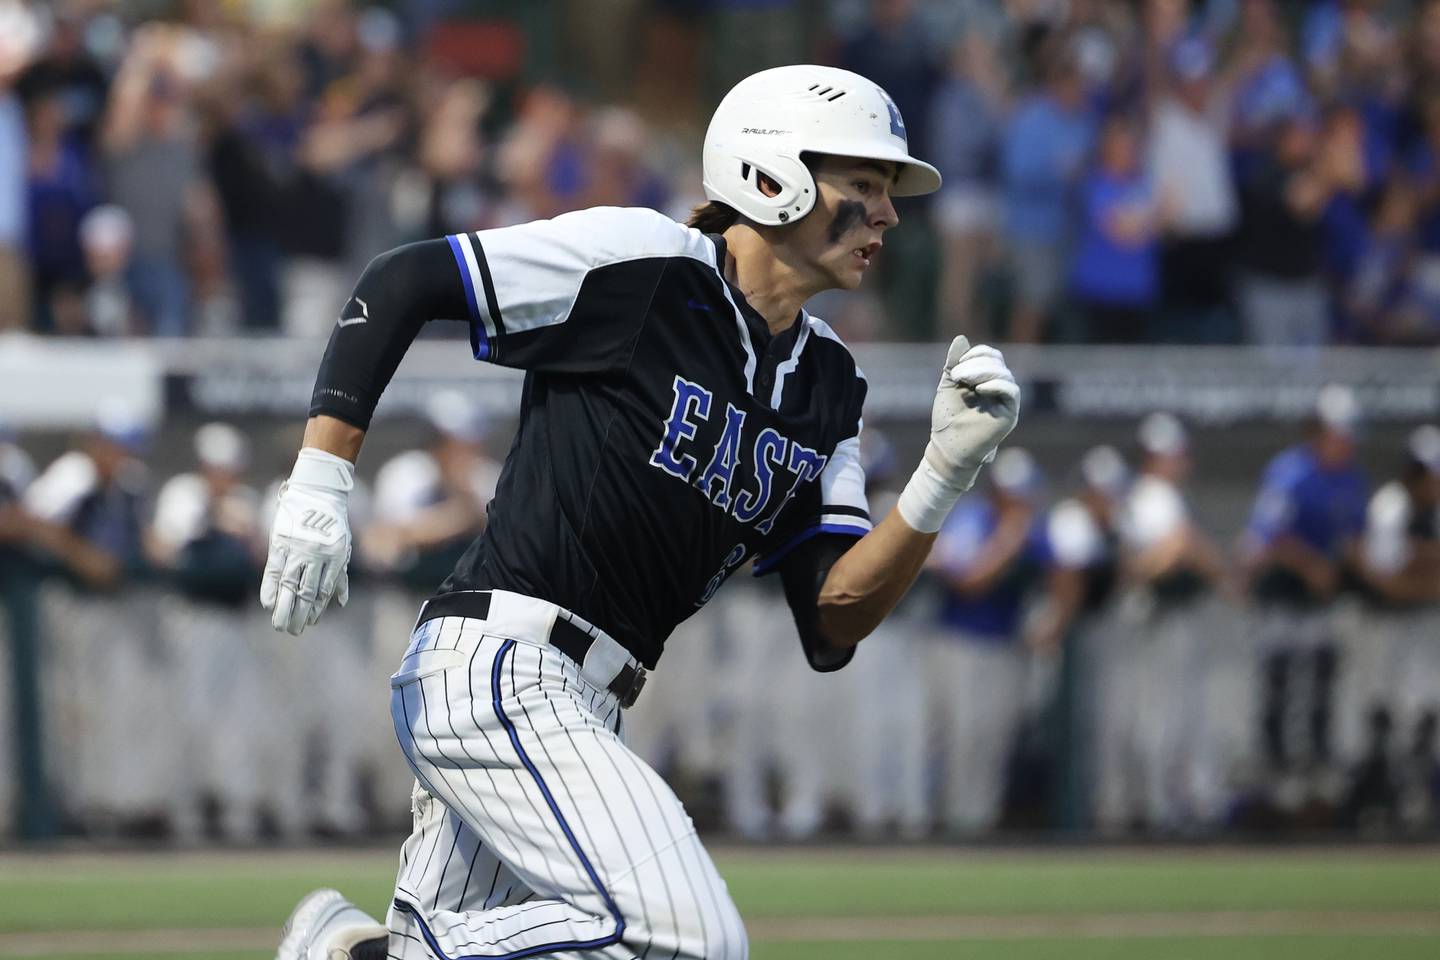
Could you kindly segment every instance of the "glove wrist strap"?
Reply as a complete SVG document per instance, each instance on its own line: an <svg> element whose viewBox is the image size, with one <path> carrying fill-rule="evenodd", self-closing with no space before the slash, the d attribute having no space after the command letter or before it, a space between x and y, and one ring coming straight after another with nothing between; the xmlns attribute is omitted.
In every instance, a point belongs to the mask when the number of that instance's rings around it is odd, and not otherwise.
<svg viewBox="0 0 1440 960"><path fill-rule="evenodd" d="M966 491L973 482L975 474L969 472L969 482L947 479L929 463L927 459L922 459L899 497L897 508L902 517L911 528L922 533L933 533L938 532L960 495Z"/></svg>
<svg viewBox="0 0 1440 960"><path fill-rule="evenodd" d="M336 455L314 448L301 448L289 479L289 483L317 487L345 494L354 488L354 464Z"/></svg>

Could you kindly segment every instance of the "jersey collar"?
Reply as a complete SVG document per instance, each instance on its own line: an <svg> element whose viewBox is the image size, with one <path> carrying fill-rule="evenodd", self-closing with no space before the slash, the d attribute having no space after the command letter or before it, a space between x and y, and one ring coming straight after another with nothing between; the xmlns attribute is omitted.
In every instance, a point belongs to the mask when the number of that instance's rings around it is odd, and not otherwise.
<svg viewBox="0 0 1440 960"><path fill-rule="evenodd" d="M789 328L773 336L764 317L749 304L740 288L725 276L727 245L721 234L706 234L715 248L715 269L745 321L753 344L761 351L769 351L773 342L787 346L785 351L808 326L808 316L802 308Z"/></svg>

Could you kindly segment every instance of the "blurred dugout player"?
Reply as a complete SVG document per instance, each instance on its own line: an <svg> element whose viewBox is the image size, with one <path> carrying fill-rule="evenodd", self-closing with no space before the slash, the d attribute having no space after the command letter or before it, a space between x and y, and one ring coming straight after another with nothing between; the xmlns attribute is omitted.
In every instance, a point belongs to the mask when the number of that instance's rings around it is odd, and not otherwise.
<svg viewBox="0 0 1440 960"><path fill-rule="evenodd" d="M722 771L725 787L725 816L730 829L751 840L780 836L798 840L814 834L822 826L826 755L818 746L827 733L814 720L820 702L835 691L838 677L831 675L808 676L811 671L786 617L788 608L781 584L773 577L750 577L742 570L716 598L722 622L725 667L718 688L719 710L726 721L726 748ZM779 810L770 804L770 776L779 780Z"/></svg>
<svg viewBox="0 0 1440 960"><path fill-rule="evenodd" d="M1121 725L1130 766L1123 771L1130 781L1131 813L1140 815L1151 831L1171 832L1201 813L1196 807L1201 795L1214 796L1205 741L1204 673L1201 663L1209 609L1204 603L1224 577L1224 563L1218 547L1194 524L1183 488L1192 467L1186 430L1173 415L1153 414L1141 423L1138 438L1144 461L1125 499L1118 527L1121 538L1124 631L1132 636L1129 692L1124 701L1130 712Z"/></svg>
<svg viewBox="0 0 1440 960"><path fill-rule="evenodd" d="M1401 476L1381 487L1371 498L1367 512L1362 554L1370 610L1367 622L1372 639L1388 646L1389 661L1383 693L1389 693L1391 710L1404 742L1409 743L1426 713L1440 711L1440 537L1440 428L1428 426L1417 429L1408 440Z"/></svg>
<svg viewBox="0 0 1440 960"><path fill-rule="evenodd" d="M933 574L924 573L887 619L871 633L871 646L858 651L852 665L838 676L850 686L842 695L851 707L842 711L843 721L829 726L827 768L837 782L833 785L862 837L872 838L894 833L908 840L926 835L932 822L926 788L927 764L931 741L927 734L927 705L925 696L897 695L897 691L922 691L926 690L924 653L936 602ZM888 511L898 496L896 485L902 481L892 445L882 432L867 425L861 439L861 458L867 481L867 496L874 512Z"/></svg>
<svg viewBox="0 0 1440 960"><path fill-rule="evenodd" d="M234 426L211 422L198 429L192 441L198 470L173 476L159 491L150 538L151 554L156 566L166 571L175 589L161 603L161 625L174 660L175 691L183 709L180 718L152 735L173 731L182 766L177 793L177 834L184 839L199 839L203 826L200 815L204 798L218 802L221 834L227 839L243 841L256 838L263 796L258 772L266 765L255 715L265 696L263 662L259 646L252 642L248 610L242 608L262 570L258 493L241 479L249 463L249 442Z"/></svg>
<svg viewBox="0 0 1440 960"><path fill-rule="evenodd" d="M472 539L485 529L485 508L494 495L500 467L488 454L485 446L490 424L473 400L458 391L442 391L427 403L427 415L433 438L426 449L407 450L386 462L376 474L373 521L362 544L369 562L378 571L395 574L418 590L429 591L436 579L447 574Z"/></svg>
<svg viewBox="0 0 1440 960"><path fill-rule="evenodd" d="M1304 442L1280 453L1267 465L1242 544L1242 556L1256 604L1257 631L1261 657L1261 747L1270 774L1279 776L1277 798L1286 806L1303 801L1307 774L1323 773L1332 760L1332 717L1339 659L1332 609L1342 583L1345 554L1362 531L1367 496L1366 481L1354 462L1358 407L1351 391L1333 385L1322 390Z"/></svg>
<svg viewBox="0 0 1440 960"><path fill-rule="evenodd" d="M926 606L924 586L914 589L870 636L884 638L858 654L845 671L815 675L787 628L785 597L772 577L736 581L710 603L720 610L725 673L718 709L731 736L724 763L728 823L738 834L753 839L777 836L793 840L812 837L822 828L828 801L843 804L861 835L877 836L894 827L905 837L919 837L929 829L930 817L925 795L926 696L895 696L897 690L925 691L922 636L928 628L917 619ZM882 432L867 426L860 443L871 509L888 510L898 494L884 489L895 473L891 446ZM780 790L779 810L770 809L767 774L776 772ZM813 720L838 703L847 705L833 722L818 724ZM705 619L704 611L679 629Z"/></svg>
<svg viewBox="0 0 1440 960"><path fill-rule="evenodd" d="M77 447L55 460L27 490L23 506L33 519L30 540L53 561L72 589L46 589L41 609L48 627L44 663L45 709L53 735L47 767L59 787L67 812L86 826L104 832L164 813L172 799L173 754L147 747L157 723L153 705L169 699L164 687L166 660L142 594L118 589L144 565L143 536L148 473L138 458L149 440L149 423L116 400L103 405L94 429Z"/></svg>
<svg viewBox="0 0 1440 960"><path fill-rule="evenodd" d="M14 435L0 423L0 577L5 576L10 565L21 562L21 554L28 542L27 523L18 503L35 476L33 461L15 442ZM14 679L8 610L0 609L0 839L11 836L15 812L13 808L18 786L14 779L16 764L12 751L16 743L13 726L14 708L12 697Z"/></svg>
<svg viewBox="0 0 1440 960"><path fill-rule="evenodd" d="M395 646L395 637L404 637L414 624L416 607L451 569L472 540L485 528L485 509L494 495L500 468L486 450L491 425L473 399L460 391L444 390L431 397L425 407L430 437L426 447L401 452L384 463L376 474L372 521L359 543L366 566L384 582L374 593L373 626L366 630L353 650L364 687L376 693L374 697L356 697L350 729L328 731L339 752L370 781L381 827L409 826L409 799L413 778L399 751L384 696L395 662L404 650Z"/></svg>
<svg viewBox="0 0 1440 960"><path fill-rule="evenodd" d="M1049 665L1058 663L1057 655L1068 642L1080 667L1068 722L1076 748L1094 754L1085 758L1093 767L1100 823L1107 824L1123 820L1117 787L1125 759L1126 718L1135 694L1133 683L1133 638L1118 626L1116 614L1117 550L1116 515L1129 478L1124 459L1109 445L1092 448L1080 459L1080 490L1054 505L1044 519L1040 554L1047 571L1045 597L1027 627L1027 642Z"/></svg>
<svg viewBox="0 0 1440 960"><path fill-rule="evenodd" d="M1002 450L993 464L987 493L961 500L943 524L928 563L942 587L938 632L928 647L925 692L944 760L945 786L942 816L949 832L970 836L994 828L1000 817L1008 763L1023 716L1030 658L1020 638L1024 599L1038 560L1036 501L1041 481L1038 468L1028 451L1014 447Z"/></svg>

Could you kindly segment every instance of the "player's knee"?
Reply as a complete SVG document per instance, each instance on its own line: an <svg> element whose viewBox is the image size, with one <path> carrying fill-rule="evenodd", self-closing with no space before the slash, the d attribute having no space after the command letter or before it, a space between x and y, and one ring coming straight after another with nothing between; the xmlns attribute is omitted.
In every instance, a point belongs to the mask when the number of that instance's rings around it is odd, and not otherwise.
<svg viewBox="0 0 1440 960"><path fill-rule="evenodd" d="M721 887L709 892L697 891L694 897L673 889L662 910L656 910L653 901L644 919L627 920L626 942L648 943L655 952L665 950L684 960L748 960L748 940L742 919L727 891Z"/></svg>

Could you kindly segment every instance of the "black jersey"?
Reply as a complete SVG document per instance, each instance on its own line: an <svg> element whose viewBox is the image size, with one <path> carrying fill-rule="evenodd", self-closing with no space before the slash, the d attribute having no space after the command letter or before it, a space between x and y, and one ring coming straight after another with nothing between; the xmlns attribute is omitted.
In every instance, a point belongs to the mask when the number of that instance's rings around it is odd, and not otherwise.
<svg viewBox="0 0 1440 960"><path fill-rule="evenodd" d="M819 532L863 536L870 528L858 443L866 384L846 347L823 321L802 312L794 326L776 336L723 275L725 243L649 210L598 208L522 225L447 237L471 313L471 340L475 358L527 370L518 431L503 469L484 534L466 552L440 590L504 589L552 601L603 628L652 668L671 630L707 601L728 576L754 558L757 575L771 569L794 546Z"/></svg>

